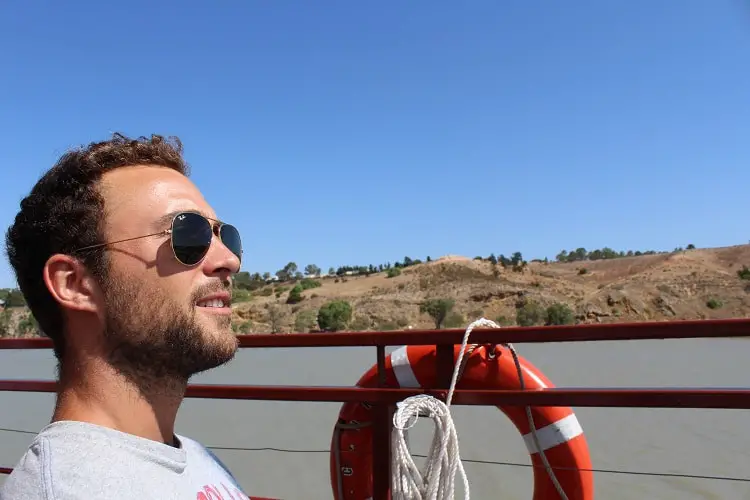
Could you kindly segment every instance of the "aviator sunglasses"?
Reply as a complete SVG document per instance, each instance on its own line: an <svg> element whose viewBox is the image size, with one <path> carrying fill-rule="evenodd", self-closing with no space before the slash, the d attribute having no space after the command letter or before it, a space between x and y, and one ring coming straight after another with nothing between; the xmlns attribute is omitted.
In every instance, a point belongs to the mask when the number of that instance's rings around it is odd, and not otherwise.
<svg viewBox="0 0 750 500"><path fill-rule="evenodd" d="M214 235L241 261L242 257L242 246L239 232L234 226L193 212L179 212L172 218L170 228L156 233L110 242L79 248L74 252L77 252L143 238L166 235L170 235L171 247L175 258L185 266L193 266L201 262L207 254Z"/></svg>

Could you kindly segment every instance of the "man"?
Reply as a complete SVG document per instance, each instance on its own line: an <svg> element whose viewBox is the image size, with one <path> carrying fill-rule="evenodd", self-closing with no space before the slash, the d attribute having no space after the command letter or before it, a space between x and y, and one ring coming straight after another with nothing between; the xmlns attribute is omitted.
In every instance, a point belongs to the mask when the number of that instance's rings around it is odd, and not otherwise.
<svg viewBox="0 0 750 500"><path fill-rule="evenodd" d="M1 500L104 499L248 499L229 471L203 445L174 433L175 418L191 375L222 365L232 359L239 345L231 329L231 278L239 270L242 250L239 235L233 226L222 224L189 178L180 140L155 136L134 140L115 133L113 138L64 155L35 185L6 235L7 252L24 296L42 331L52 339L58 363L59 390L51 424L40 431L0 491Z"/></svg>

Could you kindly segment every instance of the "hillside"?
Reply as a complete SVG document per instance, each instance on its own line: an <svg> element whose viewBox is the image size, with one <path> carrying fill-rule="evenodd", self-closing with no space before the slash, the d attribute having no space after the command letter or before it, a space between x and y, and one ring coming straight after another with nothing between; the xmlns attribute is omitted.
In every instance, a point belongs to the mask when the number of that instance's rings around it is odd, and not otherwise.
<svg viewBox="0 0 750 500"><path fill-rule="evenodd" d="M508 324L516 324L517 307L530 302L545 308L554 304L568 304L577 323L750 317L750 281L739 277L737 272L750 263L750 244L732 247L690 250L602 260L574 262L530 262L520 272L487 261L451 256L407 267L397 276L390 278L383 272L369 275L318 279L321 286L303 291L303 300L295 304L286 303L292 283L269 285L265 289L282 290L279 295L262 296L263 289L253 291L251 300L235 305L236 324L242 332L255 333L302 331L317 327L310 321L325 302L339 299L350 302L353 314L348 328L379 330L406 328L434 328L435 322L428 314L419 312L424 300L446 298L454 300L454 315L445 326L457 326L481 316Z"/></svg>
<svg viewBox="0 0 750 500"><path fill-rule="evenodd" d="M578 323L750 317L750 271L739 275L743 267L750 265L750 244L723 248L682 250L638 256L564 262L532 262L517 266L496 264L488 260L449 256L432 261L365 275L336 276L271 283L259 282L249 290L235 289L234 326L238 333L308 332L319 329L318 310L330 301L346 301L351 307L350 319L337 329L360 330L388 330L408 328L435 328L435 320L419 307L429 300L446 299L454 305L441 325L459 327L481 316L506 324ZM11 307L4 315L8 324L4 332L11 335L33 334L33 324L24 308ZM288 299L294 285L310 286L294 300ZM557 312L551 321L547 310L551 305Z"/></svg>

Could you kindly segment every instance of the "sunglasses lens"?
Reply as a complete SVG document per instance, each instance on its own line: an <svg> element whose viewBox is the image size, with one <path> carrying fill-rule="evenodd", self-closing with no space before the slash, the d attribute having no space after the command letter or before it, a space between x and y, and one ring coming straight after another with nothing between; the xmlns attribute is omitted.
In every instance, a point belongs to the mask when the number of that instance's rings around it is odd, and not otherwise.
<svg viewBox="0 0 750 500"><path fill-rule="evenodd" d="M221 225L220 237L223 244L233 253L234 253L241 262L242 258L242 247L241 238L238 230L234 226L227 224Z"/></svg>
<svg viewBox="0 0 750 500"><path fill-rule="evenodd" d="M186 265L194 265L199 262L206 254L211 244L213 233L210 222L198 214L188 213L184 213L177 216L173 223L172 242L174 252L177 259Z"/></svg>

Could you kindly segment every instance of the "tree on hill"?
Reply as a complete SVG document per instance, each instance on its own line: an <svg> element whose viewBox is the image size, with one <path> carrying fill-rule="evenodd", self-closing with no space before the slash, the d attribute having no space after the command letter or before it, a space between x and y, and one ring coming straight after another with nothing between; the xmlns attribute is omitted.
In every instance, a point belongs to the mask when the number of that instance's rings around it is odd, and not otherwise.
<svg viewBox="0 0 750 500"><path fill-rule="evenodd" d="M641 251L635 251L631 250L625 251L616 251L608 247L593 250L589 252L585 248L581 247L573 251L562 250L556 257L557 262L576 262L588 260L599 260L648 255L653 255L666 252L657 252L653 250ZM683 251L682 247L674 250L677 251ZM689 245L687 249L693 249L694 246Z"/></svg>
<svg viewBox="0 0 750 500"><path fill-rule="evenodd" d="M280 281L287 281L292 279L298 271L297 264L293 262L289 262L285 267L280 270L276 272L276 276L278 277Z"/></svg>
<svg viewBox="0 0 750 500"><path fill-rule="evenodd" d="M455 304L454 299L444 298L439 299L433 299L425 300L420 306L420 313L427 313L434 321L437 329L441 329L448 315L452 310Z"/></svg>
<svg viewBox="0 0 750 500"><path fill-rule="evenodd" d="M499 254L501 255L497 258L498 265L499 264L505 268L510 266L514 264L513 263L510 259L503 254Z"/></svg>
<svg viewBox="0 0 750 500"><path fill-rule="evenodd" d="M269 304L267 307L268 321L271 327L271 334L280 333L282 325L285 320L285 314L281 307L276 304Z"/></svg>
<svg viewBox="0 0 750 500"><path fill-rule="evenodd" d="M511 259L511 265L515 267L520 265L524 262L523 258L522 253L517 251L512 254Z"/></svg>
<svg viewBox="0 0 750 500"><path fill-rule="evenodd" d="M251 274L247 272L239 272L234 275L233 286L236 288L252 291L265 286L265 282L259 273Z"/></svg>
<svg viewBox="0 0 750 500"><path fill-rule="evenodd" d="M322 330L329 331L339 331L345 329L352 317L352 308L348 301L342 300L334 300L322 305L318 312L318 324Z"/></svg>
<svg viewBox="0 0 750 500"><path fill-rule="evenodd" d="M305 275L310 276L315 276L320 274L321 273L321 269L317 266L313 264L308 264L305 268Z"/></svg>

